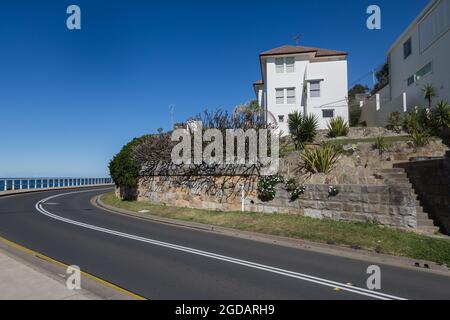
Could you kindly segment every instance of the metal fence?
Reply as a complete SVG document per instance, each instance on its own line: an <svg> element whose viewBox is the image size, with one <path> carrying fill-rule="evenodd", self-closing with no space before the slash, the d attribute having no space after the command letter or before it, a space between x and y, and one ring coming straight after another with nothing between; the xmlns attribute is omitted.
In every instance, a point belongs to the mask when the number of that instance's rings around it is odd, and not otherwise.
<svg viewBox="0 0 450 320"><path fill-rule="evenodd" d="M17 190L49 189L53 188L72 187L86 186L107 185L114 183L111 178L0 178L0 192L4 191Z"/></svg>

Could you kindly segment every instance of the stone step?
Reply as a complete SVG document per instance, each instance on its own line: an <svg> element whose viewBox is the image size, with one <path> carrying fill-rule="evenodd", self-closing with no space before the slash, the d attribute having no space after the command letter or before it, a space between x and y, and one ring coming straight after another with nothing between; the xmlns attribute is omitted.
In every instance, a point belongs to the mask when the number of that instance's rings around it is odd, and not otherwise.
<svg viewBox="0 0 450 320"><path fill-rule="evenodd" d="M396 173L398 174L405 173L405 169L401 168L394 168L390 169L383 169L382 168L381 173L386 173L384 174L391 173Z"/></svg>
<svg viewBox="0 0 450 320"><path fill-rule="evenodd" d="M417 223L419 230L422 227L435 227L434 221L430 219L423 219L419 218L417 219Z"/></svg>
<svg viewBox="0 0 450 320"><path fill-rule="evenodd" d="M419 232L427 234L435 234L440 231L440 228L435 226L426 226L420 227L419 225L418 230Z"/></svg>

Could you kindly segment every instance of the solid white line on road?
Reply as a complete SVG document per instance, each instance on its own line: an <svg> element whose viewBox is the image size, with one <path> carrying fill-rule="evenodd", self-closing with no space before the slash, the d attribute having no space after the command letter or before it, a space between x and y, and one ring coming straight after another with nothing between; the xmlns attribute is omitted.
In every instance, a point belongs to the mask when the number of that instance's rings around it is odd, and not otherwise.
<svg viewBox="0 0 450 320"><path fill-rule="evenodd" d="M54 214L44 209L42 205L48 201L58 197L73 194L111 190L109 189L101 189L80 191L60 194L49 197L38 202L35 206L36 210L46 216L66 223L93 230L129 239L175 250L189 253L213 259L227 262L281 275L333 288L337 288L349 292L381 300L407 300L403 298L366 289L352 286L346 284L333 281L300 273L260 264L248 261L204 251L146 238L96 226L68 219Z"/></svg>

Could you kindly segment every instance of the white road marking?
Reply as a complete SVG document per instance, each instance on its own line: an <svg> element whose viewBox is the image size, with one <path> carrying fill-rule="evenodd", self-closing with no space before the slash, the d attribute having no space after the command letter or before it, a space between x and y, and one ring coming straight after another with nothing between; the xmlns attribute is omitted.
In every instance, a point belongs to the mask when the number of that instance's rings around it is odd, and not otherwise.
<svg viewBox="0 0 450 320"><path fill-rule="evenodd" d="M106 189L102 189L79 191L60 194L46 198L36 203L35 207L37 211L50 218L70 224L88 229L121 237L158 246L214 259L268 272L317 284L335 289L337 288L349 292L381 300L407 300L399 297L349 285L325 279L283 269L226 256L182 246L125 233L96 226L76 221L56 215L44 209L42 205L47 201L63 196L73 194L110 190L110 188Z"/></svg>

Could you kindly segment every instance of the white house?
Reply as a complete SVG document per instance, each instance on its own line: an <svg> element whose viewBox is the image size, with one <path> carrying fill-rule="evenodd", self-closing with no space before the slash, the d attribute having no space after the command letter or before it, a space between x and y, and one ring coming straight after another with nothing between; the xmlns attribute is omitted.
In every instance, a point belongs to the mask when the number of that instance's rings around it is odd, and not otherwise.
<svg viewBox="0 0 450 320"><path fill-rule="evenodd" d="M450 101L450 0L432 0L390 48L388 52L388 58L390 69L390 95L392 100L406 92L408 110L417 106L426 106L427 104L423 97L422 89L425 85L429 84L433 85L439 95L438 99Z"/></svg>
<svg viewBox="0 0 450 320"><path fill-rule="evenodd" d="M320 129L326 129L330 118L341 116L347 121L349 117L347 97L348 93L347 52L299 46L286 46L267 51L260 54L261 71L263 80L254 83L254 89L261 107L267 109L267 122L276 124L286 135L288 131L288 115L296 110L306 114L315 114L318 120Z"/></svg>

